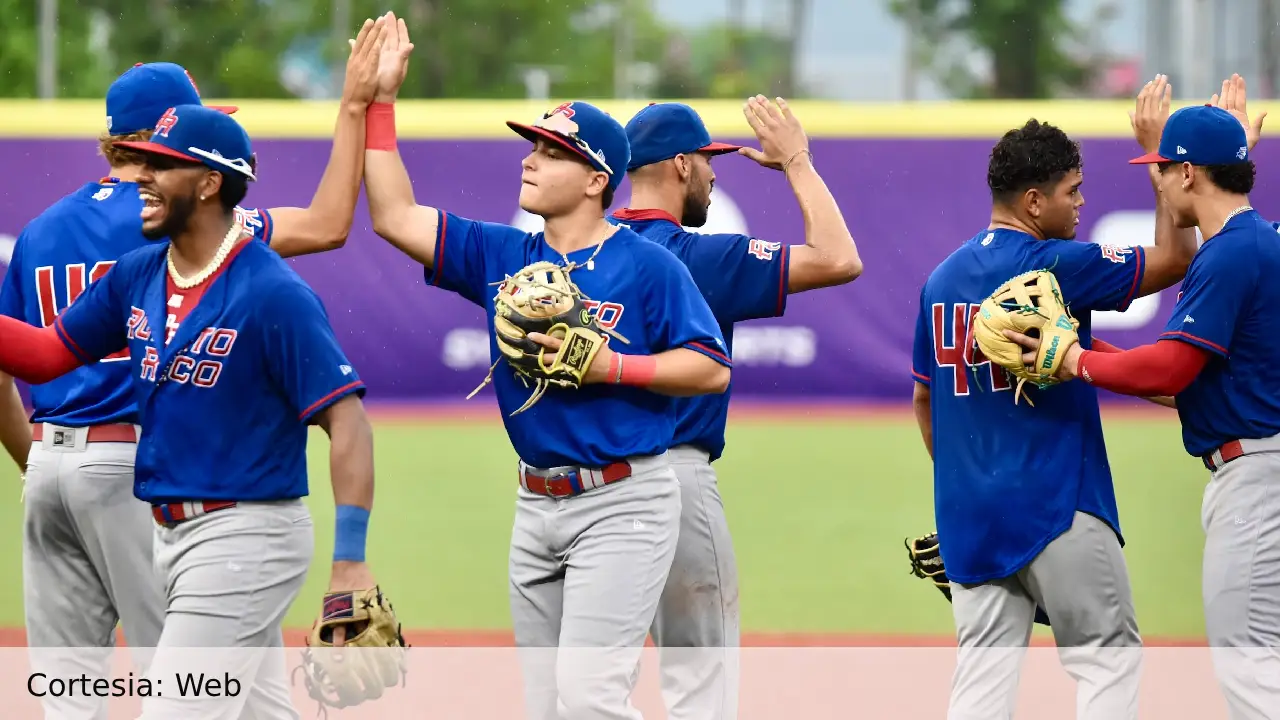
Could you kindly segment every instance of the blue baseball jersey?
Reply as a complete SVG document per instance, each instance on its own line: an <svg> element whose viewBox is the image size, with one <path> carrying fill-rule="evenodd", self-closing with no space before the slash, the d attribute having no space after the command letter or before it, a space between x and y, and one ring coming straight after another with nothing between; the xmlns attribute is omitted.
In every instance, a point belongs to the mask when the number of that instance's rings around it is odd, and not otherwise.
<svg viewBox="0 0 1280 720"><path fill-rule="evenodd" d="M493 383L508 435L517 454L531 466L542 468L565 466L601 467L628 457L660 454L672 447L676 421L674 399L642 388L600 384L587 385L575 390L550 389L535 406L511 418L510 413L525 403L531 391L501 362L494 372ZM601 326L615 331L630 342L609 341L615 351L628 354L651 355L682 347L702 353L729 367L730 361L714 316L686 268L673 254L622 226L600 246L591 267L580 266L570 276L589 300L588 308ZM494 316L493 298L502 280L539 260L562 264L566 258L546 244L542 233L531 234L507 225L472 220L440 211L433 267L424 269L427 283L455 292ZM592 247L567 254L570 262L585 263L598 248ZM490 358L500 356L490 325Z"/></svg>
<svg viewBox="0 0 1280 720"><path fill-rule="evenodd" d="M1008 279L1034 269L1052 269L1073 316L1079 321L1080 345L1091 348L1091 311L1126 310L1136 295L1145 270L1144 248L1103 246L1092 243L1055 240L1040 241L1022 232L986 229L963 244L935 269L922 288L913 352L913 377L930 388L936 523L949 578L968 585L1009 576L1030 562L1047 544L1070 527L1076 510L1097 516L1121 534L1095 388L1083 382L1064 383L1044 390L1026 386L1034 408L1024 401L1014 406L1012 377L984 357L974 342L972 321L983 300Z"/></svg>
<svg viewBox="0 0 1280 720"><path fill-rule="evenodd" d="M1277 224L1266 221L1252 209L1233 217L1220 232L1201 244L1185 277L1177 303L1161 338L1184 341L1213 353L1210 360L1189 386L1176 396L1177 409L1182 423L1184 447L1192 456L1205 456L1231 440L1266 438L1280 433L1280 369L1273 361L1275 337L1280 337L1280 320L1272 310L1280 303L1280 289L1273 281L1280 269L1280 237Z"/></svg>
<svg viewBox="0 0 1280 720"><path fill-rule="evenodd" d="M152 243L142 235L140 213L143 206L136 183L107 178L86 184L49 207L24 228L17 239L0 292L0 314L40 327L52 326L55 318L80 297L91 284L101 279L122 255ZM114 423L138 423L138 414L133 395L129 353L127 348L49 382L31 387L32 421L77 427ZM259 240L270 243L271 219L267 211L237 209L238 216Z"/></svg>
<svg viewBox="0 0 1280 720"><path fill-rule="evenodd" d="M726 352L732 357L733 328L736 322L759 318L780 317L784 314L787 300L789 257L787 246L739 234L699 234L685 231L675 218L664 212L644 210L620 210L610 218L611 222L628 226L645 238L665 246L686 266L713 313L725 342ZM731 387L723 394L676 398L677 420L673 445L692 444L708 452L713 462L723 454Z"/></svg>
<svg viewBox="0 0 1280 720"><path fill-rule="evenodd" d="M298 498L308 494L306 458L307 427L318 413L346 395L364 393L364 385L338 345L321 301L289 266L263 243L248 241L242 244L175 329L170 319L166 241L127 253L70 308L59 316L53 325L63 342L82 362L90 362L127 348L133 393L143 427L135 462L135 496L152 503L212 500L263 501Z"/></svg>

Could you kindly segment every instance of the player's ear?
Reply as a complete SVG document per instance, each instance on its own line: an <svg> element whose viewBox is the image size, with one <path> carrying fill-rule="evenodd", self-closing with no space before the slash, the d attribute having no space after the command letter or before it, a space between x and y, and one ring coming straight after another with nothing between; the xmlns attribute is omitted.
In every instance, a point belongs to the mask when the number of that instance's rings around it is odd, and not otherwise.
<svg viewBox="0 0 1280 720"><path fill-rule="evenodd" d="M1029 216L1033 218L1037 218L1041 215L1044 196L1038 188L1032 187L1025 192L1023 196L1023 201L1024 207Z"/></svg>
<svg viewBox="0 0 1280 720"><path fill-rule="evenodd" d="M222 184L223 176L221 172L213 170L205 173L198 186L198 193L202 198L215 197L218 195Z"/></svg>
<svg viewBox="0 0 1280 720"><path fill-rule="evenodd" d="M605 191L608 185L609 177L606 173L600 172L593 172L588 183L586 190L587 197L597 198Z"/></svg>
<svg viewBox="0 0 1280 720"><path fill-rule="evenodd" d="M681 181L686 181L691 177L692 171L692 163L688 155L678 154L673 159L677 174Z"/></svg>

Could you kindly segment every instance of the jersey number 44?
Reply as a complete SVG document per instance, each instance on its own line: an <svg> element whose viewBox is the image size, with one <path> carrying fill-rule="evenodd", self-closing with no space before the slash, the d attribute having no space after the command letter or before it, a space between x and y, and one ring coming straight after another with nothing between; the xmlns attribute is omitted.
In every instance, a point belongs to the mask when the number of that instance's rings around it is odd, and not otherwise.
<svg viewBox="0 0 1280 720"><path fill-rule="evenodd" d="M959 396L968 396L971 382L989 383L992 391L1011 390L1013 386L1008 374L1001 368L992 364L976 345L973 333L973 320L981 304L961 303L951 305L951 324L946 324L947 309L945 303L933 303L932 308L932 331L935 361L938 367L951 369L954 379L954 393Z"/></svg>
<svg viewBox="0 0 1280 720"><path fill-rule="evenodd" d="M100 280L114 265L116 261L99 261L88 271L85 263L72 264L65 266L65 276L67 292L67 304L59 309L56 295L55 270L54 266L42 266L35 269L36 292L42 325L47 328L52 325L60 312L73 304L84 292L90 283ZM129 358L129 353L126 349L103 358L104 362Z"/></svg>

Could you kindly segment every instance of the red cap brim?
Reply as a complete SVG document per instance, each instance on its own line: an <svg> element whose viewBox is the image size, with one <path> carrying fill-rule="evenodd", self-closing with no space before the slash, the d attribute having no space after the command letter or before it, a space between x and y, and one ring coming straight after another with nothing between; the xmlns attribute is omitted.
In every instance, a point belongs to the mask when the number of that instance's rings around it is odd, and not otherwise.
<svg viewBox="0 0 1280 720"><path fill-rule="evenodd" d="M168 156L196 163L204 163L201 159L181 152L160 144L151 142L145 142L125 141L123 142L114 142L113 146L129 148L143 152Z"/></svg>
<svg viewBox="0 0 1280 720"><path fill-rule="evenodd" d="M236 106L205 106L211 109L219 111L229 115L236 113L240 109Z"/></svg>
<svg viewBox="0 0 1280 720"><path fill-rule="evenodd" d="M564 148L572 151L594 166L595 159L590 157L587 153L567 138L557 133L543 128L507 121L507 125L515 132L531 142L535 142L540 138L550 141Z"/></svg>
<svg viewBox="0 0 1280 720"><path fill-rule="evenodd" d="M1129 161L1129 164L1150 164L1168 162L1173 162L1162 156L1157 152L1149 153Z"/></svg>
<svg viewBox="0 0 1280 720"><path fill-rule="evenodd" d="M739 151L742 146L719 142L713 142L699 149L699 152L715 155Z"/></svg>

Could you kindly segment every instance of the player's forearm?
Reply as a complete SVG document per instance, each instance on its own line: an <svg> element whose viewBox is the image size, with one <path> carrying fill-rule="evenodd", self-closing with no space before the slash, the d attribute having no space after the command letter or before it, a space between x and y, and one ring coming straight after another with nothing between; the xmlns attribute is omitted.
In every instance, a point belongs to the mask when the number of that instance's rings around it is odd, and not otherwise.
<svg viewBox="0 0 1280 720"><path fill-rule="evenodd" d="M730 368L706 355L686 348L678 348L650 356L611 354L605 383L639 386L659 394L682 397L709 394L720 394L727 390L731 376Z"/></svg>
<svg viewBox="0 0 1280 720"><path fill-rule="evenodd" d="M64 375L82 364L67 348L57 334L56 325L43 328L38 328L21 321L5 316L0 316L0 371L33 385L43 384Z"/></svg>
<svg viewBox="0 0 1280 720"><path fill-rule="evenodd" d="M1120 353L1125 351L1120 348L1095 337L1092 341L1092 350L1097 352L1110 353ZM1143 396L1142 399L1160 406L1176 409L1176 401L1172 396L1164 395L1156 396Z"/></svg>
<svg viewBox="0 0 1280 720"><path fill-rule="evenodd" d="M1092 385L1121 394L1143 397L1175 396L1189 385L1208 361L1207 352L1182 341L1164 340L1151 345L1146 345L1117 353L1086 351L1081 353L1077 362L1076 375Z"/></svg>
<svg viewBox="0 0 1280 720"><path fill-rule="evenodd" d="M805 227L805 247L792 249L789 291L794 292L848 283L862 274L863 266L853 238L836 200L807 155L800 155L793 160L787 171L787 175L801 210Z"/></svg>
<svg viewBox="0 0 1280 720"><path fill-rule="evenodd" d="M32 439L31 427L28 416L15 382L11 376L0 374L0 443L19 468L25 470Z"/></svg>
<svg viewBox="0 0 1280 720"><path fill-rule="evenodd" d="M362 568L365 561L366 541L374 493L372 430L360 399L354 395L348 395L323 412L317 419L330 437L330 468L335 507L334 565L331 587L364 587L369 583Z"/></svg>
<svg viewBox="0 0 1280 720"><path fill-rule="evenodd" d="M411 181L397 146L394 109L393 103L374 103L370 108L366 127L365 186L371 221L375 232L402 252L428 267L433 267L438 217L435 209L417 205Z"/></svg>
<svg viewBox="0 0 1280 720"><path fill-rule="evenodd" d="M374 495L373 447L372 429L360 399L354 395L349 395L333 405L329 410L325 428L330 438L330 457L331 477L335 506L352 506L371 511Z"/></svg>
<svg viewBox="0 0 1280 720"><path fill-rule="evenodd" d="M339 113L329 160L305 217L305 226L299 234L303 240L292 254L301 254L325 251L342 247L349 236L360 191L364 162L365 107L357 104L342 104ZM277 233L281 230L279 217L277 217Z"/></svg>
<svg viewBox="0 0 1280 720"><path fill-rule="evenodd" d="M932 427L929 388L923 384L916 382L912 397L913 412L925 446L931 458L933 458Z"/></svg>

